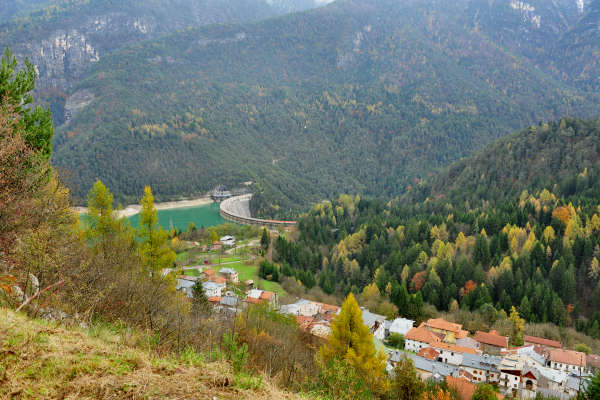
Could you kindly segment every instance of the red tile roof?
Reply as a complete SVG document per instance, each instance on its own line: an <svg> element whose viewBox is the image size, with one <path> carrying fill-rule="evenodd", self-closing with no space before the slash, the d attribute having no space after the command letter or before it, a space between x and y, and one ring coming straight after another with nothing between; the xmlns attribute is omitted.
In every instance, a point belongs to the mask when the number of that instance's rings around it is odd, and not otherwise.
<svg viewBox="0 0 600 400"><path fill-rule="evenodd" d="M553 340L538 337L532 336L524 335L522 340L526 343L529 343L536 344L548 347L561 348L562 348L562 344L560 342Z"/></svg>
<svg viewBox="0 0 600 400"><path fill-rule="evenodd" d="M222 298L220 297L212 296L208 298L208 301L212 303L220 303Z"/></svg>
<svg viewBox="0 0 600 400"><path fill-rule="evenodd" d="M475 340L481 343L498 347L503 348L508 348L508 337L498 335L497 332L493 331L487 332L477 331L473 338Z"/></svg>
<svg viewBox="0 0 600 400"><path fill-rule="evenodd" d="M570 350L558 349L552 349L549 354L549 359L552 361L565 364L578 366L582 367L586 367L586 354L584 353Z"/></svg>
<svg viewBox="0 0 600 400"><path fill-rule="evenodd" d="M219 284L226 284L227 282L226 278L219 276L214 278L213 277L212 281Z"/></svg>
<svg viewBox="0 0 600 400"><path fill-rule="evenodd" d="M440 318L436 319L429 319L426 323L426 327L436 329L452 332L459 333L462 329L462 325L454 323L452 323Z"/></svg>
<svg viewBox="0 0 600 400"><path fill-rule="evenodd" d="M479 354L476 350L466 347L440 342L439 343L435 343L431 344L431 346L437 349L441 349L449 351L458 353Z"/></svg>
<svg viewBox="0 0 600 400"><path fill-rule="evenodd" d="M434 349L430 347L427 347L420 350L417 355L421 357L423 357L430 360L434 360L441 354Z"/></svg>
<svg viewBox="0 0 600 400"><path fill-rule="evenodd" d="M265 291L263 291L260 296L260 299L263 300L270 300L275 294L276 293Z"/></svg>
<svg viewBox="0 0 600 400"><path fill-rule="evenodd" d="M474 394L476 389L476 385L470 382L465 378L457 378L449 376L445 378L449 386L455 388L458 393L461 400L471 400Z"/></svg>
<svg viewBox="0 0 600 400"><path fill-rule="evenodd" d="M211 269L208 269L203 271L206 275L210 277L215 275L216 274L215 270Z"/></svg>
<svg viewBox="0 0 600 400"><path fill-rule="evenodd" d="M409 330L405 336L405 339L431 344L432 343L436 343L440 341L438 337L431 332L424 328L419 327L417 328L413 328Z"/></svg>

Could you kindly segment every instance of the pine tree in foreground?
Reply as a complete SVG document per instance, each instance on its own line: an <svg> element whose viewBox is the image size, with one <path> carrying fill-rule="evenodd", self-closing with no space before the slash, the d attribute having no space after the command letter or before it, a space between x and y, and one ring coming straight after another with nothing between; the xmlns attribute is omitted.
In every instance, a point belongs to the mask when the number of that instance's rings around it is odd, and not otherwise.
<svg viewBox="0 0 600 400"><path fill-rule="evenodd" d="M332 332L328 339L328 343L322 346L320 353L321 358L325 365L335 359L342 360L355 369L358 375L373 392L381 394L388 392L390 384L385 372L386 358L384 354L377 351L368 327L363 323L362 312L352 293L350 293L344 302L340 312L332 322Z"/></svg>

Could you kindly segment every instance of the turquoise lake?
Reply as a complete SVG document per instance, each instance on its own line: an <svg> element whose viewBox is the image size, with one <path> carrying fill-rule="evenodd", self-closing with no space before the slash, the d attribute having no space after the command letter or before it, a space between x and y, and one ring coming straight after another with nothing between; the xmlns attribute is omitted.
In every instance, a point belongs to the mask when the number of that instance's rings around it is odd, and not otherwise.
<svg viewBox="0 0 600 400"><path fill-rule="evenodd" d="M168 230L172 227L185 231L191 221L197 226L195 228L217 226L227 222L219 213L219 203L210 203L212 204L202 206L181 208L165 210L160 210L157 212L160 226ZM138 227L139 223L139 213L129 218L128 219L133 227Z"/></svg>

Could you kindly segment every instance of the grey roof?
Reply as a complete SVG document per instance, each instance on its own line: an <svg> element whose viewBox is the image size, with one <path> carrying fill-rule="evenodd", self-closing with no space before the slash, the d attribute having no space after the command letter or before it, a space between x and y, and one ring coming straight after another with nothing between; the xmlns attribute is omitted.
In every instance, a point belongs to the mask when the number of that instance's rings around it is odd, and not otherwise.
<svg viewBox="0 0 600 400"><path fill-rule="evenodd" d="M194 286L196 282L190 280L184 279L177 279L176 288L176 290L184 289L188 289L193 287Z"/></svg>
<svg viewBox="0 0 600 400"><path fill-rule="evenodd" d="M223 268L219 270L219 273L226 274L237 274L237 271L231 268Z"/></svg>
<svg viewBox="0 0 600 400"><path fill-rule="evenodd" d="M223 287L220 285L214 282L203 282L202 285L204 290L212 290Z"/></svg>
<svg viewBox="0 0 600 400"><path fill-rule="evenodd" d="M372 313L367 309L365 308L361 308L362 312L362 315L363 323L369 327L372 327L375 323L376 321L383 325L384 324L385 324L386 319L384 316Z"/></svg>
<svg viewBox="0 0 600 400"><path fill-rule="evenodd" d="M392 351L390 355L390 361L395 362L400 362L405 357L405 353L400 351Z"/></svg>
<svg viewBox="0 0 600 400"><path fill-rule="evenodd" d="M446 377L458 372L459 368L457 366L443 363L426 359L410 353L407 353L406 356L412 359L414 363L415 368L421 370L425 371L430 372L435 375L435 374Z"/></svg>
<svg viewBox="0 0 600 400"><path fill-rule="evenodd" d="M543 356L539 354L534 351L527 351L529 352L523 353L523 355L528 357L534 361L542 366L545 366L546 364L546 360Z"/></svg>
<svg viewBox="0 0 600 400"><path fill-rule="evenodd" d="M569 376L567 380L567 388L569 389L578 391L581 387L581 390L585 390L589 384L589 380L585 378L581 378L574 376Z"/></svg>
<svg viewBox="0 0 600 400"><path fill-rule="evenodd" d="M466 353L463 355L462 366L499 373L498 365L502 362L502 357L490 355L478 355Z"/></svg>
<svg viewBox="0 0 600 400"><path fill-rule="evenodd" d="M399 333L405 336L407 332L414 327L414 325L415 321L403 318L397 318L392 321L391 321L389 329L391 333L392 332Z"/></svg>
<svg viewBox="0 0 600 400"><path fill-rule="evenodd" d="M234 307L237 306L238 302L238 298L235 296L226 296L222 298L220 304L223 305Z"/></svg>
<svg viewBox="0 0 600 400"><path fill-rule="evenodd" d="M536 368L545 379L555 382L560 383L564 382L567 377L567 375L565 372L545 367L538 367Z"/></svg>

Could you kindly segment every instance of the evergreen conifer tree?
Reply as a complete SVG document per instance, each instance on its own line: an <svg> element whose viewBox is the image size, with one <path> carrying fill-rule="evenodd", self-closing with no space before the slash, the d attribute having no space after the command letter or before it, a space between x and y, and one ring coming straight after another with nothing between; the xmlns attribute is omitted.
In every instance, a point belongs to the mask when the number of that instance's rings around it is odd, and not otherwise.
<svg viewBox="0 0 600 400"><path fill-rule="evenodd" d="M386 393L389 389L389 382L385 377L385 355L380 352L376 351L372 336L367 326L363 323L362 312L351 292L344 302L340 312L332 322L332 331L326 344L321 349L320 354L326 365L331 360L337 358L345 361L357 370L358 374L375 393Z"/></svg>
<svg viewBox="0 0 600 400"><path fill-rule="evenodd" d="M151 272L158 271L172 266L176 257L175 253L168 247L168 233L159 226L156 208L154 206L154 198L150 188L147 186L144 191L144 195L142 199L142 209L140 213L140 226L138 234L142 242L140 249L140 253L144 266Z"/></svg>

